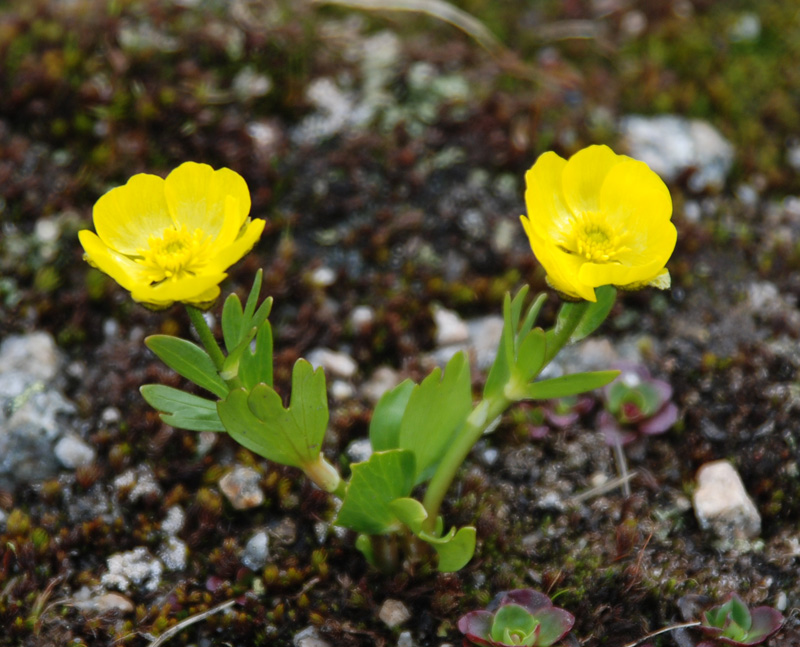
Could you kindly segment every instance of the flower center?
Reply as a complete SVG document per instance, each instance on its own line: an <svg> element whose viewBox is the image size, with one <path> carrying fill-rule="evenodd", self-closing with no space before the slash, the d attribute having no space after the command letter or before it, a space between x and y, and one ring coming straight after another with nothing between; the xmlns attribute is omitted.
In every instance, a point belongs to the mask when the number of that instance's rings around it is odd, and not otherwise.
<svg viewBox="0 0 800 647"><path fill-rule="evenodd" d="M149 248L137 250L141 258L139 262L149 270L149 278L154 284L167 279L176 279L185 274L194 274L204 265L206 261L210 238L199 228L191 232L183 225L180 229L173 227L167 227L159 238L153 235L148 238Z"/></svg>
<svg viewBox="0 0 800 647"><path fill-rule="evenodd" d="M623 244L625 235L621 235L614 231L613 227L598 213L590 212L575 216L570 251L584 257L588 261L598 263L605 263L613 261L618 254L630 249Z"/></svg>

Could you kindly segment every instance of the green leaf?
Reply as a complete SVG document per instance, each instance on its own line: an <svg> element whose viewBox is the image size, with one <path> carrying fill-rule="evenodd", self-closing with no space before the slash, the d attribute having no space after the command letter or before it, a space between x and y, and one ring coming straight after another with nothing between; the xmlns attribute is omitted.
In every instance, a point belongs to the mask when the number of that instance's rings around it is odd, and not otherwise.
<svg viewBox="0 0 800 647"><path fill-rule="evenodd" d="M440 380L441 371L437 368L419 385L415 386L410 396L401 422L399 436L399 448L412 450L416 458L416 469L415 484L420 483L428 478L445 451L453 435L466 419L472 408L471 383L469 367L465 354L459 352L448 362L442 379Z"/></svg>
<svg viewBox="0 0 800 647"><path fill-rule="evenodd" d="M253 284L247 299L242 318L242 326L240 332L240 339L245 333L247 329L251 327L251 321L253 317L260 294L263 276L263 270L259 269L256 273Z"/></svg>
<svg viewBox="0 0 800 647"><path fill-rule="evenodd" d="M227 349L229 353L237 346L240 340L240 334L242 327L243 312L241 303L239 297L234 294L230 294L225 301L222 312L221 324L224 341Z"/></svg>
<svg viewBox="0 0 800 647"><path fill-rule="evenodd" d="M439 572L456 572L465 566L471 559L474 554L476 543L476 529L471 526L466 526L453 533L454 527L447 536L447 541L440 543L427 539L425 533L420 533L419 537L431 544L436 551L439 559L438 568Z"/></svg>
<svg viewBox="0 0 800 647"><path fill-rule="evenodd" d="M256 328L250 329L233 349L229 351L229 355L224 360L222 369L219 374L224 379L231 379L239 374L240 361L244 354L249 351L249 347L250 343L257 332Z"/></svg>
<svg viewBox="0 0 800 647"><path fill-rule="evenodd" d="M515 368L520 377L522 382L528 382L539 374L544 364L546 351L546 336L544 331L540 328L536 328L528 333L519 346Z"/></svg>
<svg viewBox="0 0 800 647"><path fill-rule="evenodd" d="M439 559L438 568L439 572L454 572L459 570L469 562L474 553L476 542L476 533L474 527L464 527L457 531L453 527L446 535L442 536L442 527L441 518L437 518L436 533L425 532L422 528L428 514L422 503L412 498L405 497L394 500L390 503L390 507L395 516L410 529L413 534L433 547L436 551Z"/></svg>
<svg viewBox="0 0 800 647"><path fill-rule="evenodd" d="M539 400L557 398L575 395L597 388L602 387L609 383L619 375L620 371L614 370L573 374L532 383L525 388L525 398Z"/></svg>
<svg viewBox="0 0 800 647"><path fill-rule="evenodd" d="M529 308L525 319L517 332L516 343L516 347L520 348L520 340L524 340L528 335L532 329L534 324L543 305L546 300L546 294L542 293L536 298Z"/></svg>
<svg viewBox="0 0 800 647"><path fill-rule="evenodd" d="M529 285L523 285L510 303L510 318L512 331L516 332L521 315L523 305L529 289Z"/></svg>
<svg viewBox="0 0 800 647"><path fill-rule="evenodd" d="M253 388L256 384L263 383L272 386L273 382L273 340L270 322L265 320L258 329L254 352L246 351L241 358L239 368L239 376L246 388Z"/></svg>
<svg viewBox="0 0 800 647"><path fill-rule="evenodd" d="M521 641L518 643L509 641L509 637L516 635L520 638L523 636L530 636L535 630L539 623L532 614L520 605L511 603L501 606L495 614L491 629L491 637L493 641L498 642L508 641L508 644L518 644L522 645L527 643Z"/></svg>
<svg viewBox="0 0 800 647"><path fill-rule="evenodd" d="M174 427L196 431L209 431L220 432L225 431L217 411L215 402L163 385L145 385L139 388L143 397L151 406L161 412L160 419Z"/></svg>
<svg viewBox="0 0 800 647"><path fill-rule="evenodd" d="M514 364L514 338L513 323L511 319L511 302L510 295L506 293L503 306L504 318L504 324L495 359L491 367L484 386L484 398L489 399L501 394L511 375L511 369Z"/></svg>
<svg viewBox="0 0 800 647"><path fill-rule="evenodd" d="M736 624L746 631L750 629L752 622L751 614L749 609L745 603L738 596L734 595L730 600L731 606L730 615Z"/></svg>
<svg viewBox="0 0 800 647"><path fill-rule="evenodd" d="M384 393L376 405L370 422L369 433L370 442L374 451L381 451L398 448L401 422L413 390L416 385L408 378L395 387Z"/></svg>
<svg viewBox="0 0 800 647"><path fill-rule="evenodd" d="M316 372L307 361L301 359L296 362L293 370L291 401L289 409L284 408L280 397L271 386L262 383L254 386L249 392L244 388L232 390L224 401L217 403L219 415L229 434L238 442L254 452L272 461L291 466L300 467L315 461L319 455L328 421L327 397L324 373L320 368Z"/></svg>
<svg viewBox="0 0 800 647"><path fill-rule="evenodd" d="M616 296L616 290L612 285L597 287L595 291L597 302L590 304L580 322L570 337L569 343L575 343L588 336L604 322L612 308L615 302Z"/></svg>
<svg viewBox="0 0 800 647"><path fill-rule="evenodd" d="M267 459L280 464L297 467L302 467L302 462L294 445L287 439L278 425L266 423L255 416L248 405L248 393L244 388L231 390L226 399L217 403L218 414L226 430L232 438L249 450ZM280 397L273 391L274 396L277 400L277 408L281 405Z"/></svg>
<svg viewBox="0 0 800 647"><path fill-rule="evenodd" d="M217 372L213 362L207 353L192 342L168 335L154 335L145 339L145 344L153 352L168 366L182 376L214 394L220 398L225 398L229 389Z"/></svg>
<svg viewBox="0 0 800 647"><path fill-rule="evenodd" d="M336 520L335 524L366 534L380 534L397 529L401 523L390 506L392 501L409 495L414 484L415 460L413 452L403 449L396 449L387 451L373 453L367 461L352 465L352 475L341 507Z"/></svg>

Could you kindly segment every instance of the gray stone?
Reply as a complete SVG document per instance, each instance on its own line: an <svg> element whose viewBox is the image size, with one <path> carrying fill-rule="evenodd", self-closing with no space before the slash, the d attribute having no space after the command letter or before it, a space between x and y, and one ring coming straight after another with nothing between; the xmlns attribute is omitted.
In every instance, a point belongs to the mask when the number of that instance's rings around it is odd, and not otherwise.
<svg viewBox="0 0 800 647"><path fill-rule="evenodd" d="M689 172L689 187L692 191L701 192L707 189L721 190L734 159L734 147L710 124L702 120L691 120L672 115L649 117L638 115L629 115L621 120L620 129L625 147L631 156L646 163L668 183Z"/></svg>
<svg viewBox="0 0 800 647"><path fill-rule="evenodd" d="M264 531L259 531L250 538L245 547L242 557L242 563L248 568L254 571L261 569L265 565L269 555L269 541L268 534Z"/></svg>
<svg viewBox="0 0 800 647"><path fill-rule="evenodd" d="M436 342L438 346L446 346L466 342L469 338L469 329L467 325L457 313L443 308L435 308L433 314L434 321L436 326Z"/></svg>
<svg viewBox="0 0 800 647"><path fill-rule="evenodd" d="M150 555L144 547L139 547L134 550L115 554L107 559L107 572L101 576L101 582L105 587L112 588L125 592L132 588L140 586L147 592L154 592L158 587L163 571L163 564L156 558Z"/></svg>
<svg viewBox="0 0 800 647"><path fill-rule="evenodd" d="M309 626L304 629L293 636L293 643L294 647L331 647L330 643L322 639L317 628L313 626Z"/></svg>
<svg viewBox="0 0 800 647"><path fill-rule="evenodd" d="M401 380L398 372L388 366L383 366L376 369L367 382L362 385L361 389L361 393L366 399L374 404L378 402L385 392L393 388L399 384Z"/></svg>
<svg viewBox="0 0 800 647"><path fill-rule="evenodd" d="M354 376L357 370L357 365L354 359L348 355L344 353L325 348L315 348L308 353L307 359L315 368L322 367L327 374L342 378L350 378Z"/></svg>
<svg viewBox="0 0 800 647"><path fill-rule="evenodd" d="M483 317L472 319L467 322L469 333L469 348L473 357L476 367L484 371L489 369L494 362L504 323L502 317L497 315L490 315Z"/></svg>
<svg viewBox="0 0 800 647"><path fill-rule="evenodd" d="M68 469L74 469L89 465L94 461L96 454L95 450L76 435L70 434L61 438L55 445L54 452L61 465Z"/></svg>
<svg viewBox="0 0 800 647"><path fill-rule="evenodd" d="M49 381L56 377L63 363L63 358L53 339L49 334L42 332L36 332L25 335L12 335L5 339L0 346L0 370L4 373L18 372L30 376L31 380Z"/></svg>
<svg viewBox="0 0 800 647"><path fill-rule="evenodd" d="M258 506L264 501L264 495L260 485L260 474L250 467L238 466L220 479L219 484L221 490L234 508L239 509L246 509Z"/></svg>
<svg viewBox="0 0 800 647"><path fill-rule="evenodd" d="M355 388L348 382L341 380L334 380L330 386L330 394L333 399L339 402L347 401L353 398L355 394Z"/></svg>
<svg viewBox="0 0 800 647"><path fill-rule="evenodd" d="M54 445L63 434L72 431L75 406L62 395L57 384L64 362L52 338L45 333L37 332L31 334L10 336L0 344L0 487L13 489L16 485L52 477L58 472L60 465L54 452Z"/></svg>
<svg viewBox="0 0 800 647"><path fill-rule="evenodd" d="M379 619L385 623L388 627L393 628L405 622L410 619L411 615L408 609L401 601L393 599L386 599L382 605L379 612Z"/></svg>
<svg viewBox="0 0 800 647"><path fill-rule="evenodd" d="M697 476L698 487L692 498L696 517L701 527L712 532L728 547L738 540L748 540L757 538L761 530L761 518L752 500L747 493L739 475L735 469L728 461L722 460L704 464L698 471Z"/></svg>
<svg viewBox="0 0 800 647"><path fill-rule="evenodd" d="M410 631L402 631L398 637L397 647L416 647L416 644L414 640Z"/></svg>

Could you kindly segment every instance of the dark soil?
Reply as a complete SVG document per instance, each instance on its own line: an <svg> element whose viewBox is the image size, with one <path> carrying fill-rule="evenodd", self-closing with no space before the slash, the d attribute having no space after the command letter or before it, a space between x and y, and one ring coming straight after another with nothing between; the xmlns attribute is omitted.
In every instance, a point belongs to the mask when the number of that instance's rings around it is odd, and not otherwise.
<svg viewBox="0 0 800 647"><path fill-rule="evenodd" d="M202 11L187 3L14 0L0 11L0 335L47 330L73 364L66 393L78 406L86 438L99 452L94 465L13 491L0 491L0 506L8 515L0 544L0 645L144 645L180 621L234 598L232 611L215 614L170 638L172 645L291 645L294 634L312 624L332 646L394 645L405 628L419 645L458 644L457 618L506 589L529 586L547 593L578 618L572 634L581 644L619 646L682 619L677 602L687 594L719 598L735 590L750 604L781 605L789 620L770 645L800 645L799 605L800 435L798 412L800 257L797 171L787 165L785 150L800 130L800 25L794 0L763 3L645 2L643 32L625 35L625 2L460 3L494 30L511 53L493 58L465 35L435 18L393 13L360 14L301 3L210 2ZM491 466L476 452L465 465L444 512L448 523L478 527L477 555L462 572L443 575L422 566L387 577L368 568L349 535L318 538L314 526L333 517L333 503L291 469L271 465L222 436L207 455L197 453L198 435L166 426L138 395L142 383L182 384L141 344L142 331L190 335L188 321L179 307L156 313L132 304L126 293L83 263L75 232L91 224L91 205L104 191L138 172L165 173L189 158L240 171L252 189L253 215L269 221L254 252L232 269L223 290L245 294L256 268L264 268L265 292L275 298L276 384L285 390L293 360L319 345L348 351L359 363L356 390L383 364L417 380L425 376L436 337L431 305L440 304L467 318L499 312L504 293L528 282L534 291L547 288L516 219L524 211L522 177L539 153L552 149L565 156L593 142L616 146L615 120L631 112L670 112L709 120L735 145L736 163L721 194L691 195L682 178L671 186L680 240L670 266L673 290L623 294L600 333L613 341L648 336L647 367L674 388L680 423L628 456L636 475L628 498L619 489L575 503L598 472L615 475L613 457L586 415L578 424L531 441L532 407L521 407L480 445L500 452ZM367 124L303 141L293 134L316 109L304 93L310 82L326 75L358 90L364 71L352 59L352 45L388 28L399 34L400 52L389 88L399 119L378 111ZM73 598L82 587L98 587L109 555L141 546L157 551L166 510L177 504L188 514L180 537L190 549L185 570L166 573L156 591L128 590L133 612L94 614L77 610ZM696 521L689 503L698 467L722 457L734 463L763 518L761 540L722 551ZM328 457L338 461L351 441L366 436L371 405L362 396L332 405ZM260 471L266 503L249 511L234 510L218 491L217 481L236 462ZM416 95L408 72L421 61L468 84L466 97ZM129 466L150 465L163 495L130 501L111 484ZM241 564L242 548L256 528L270 529L269 563L256 573ZM247 65L271 78L271 91L247 97L231 81ZM760 18L761 34L754 42L732 42L724 36L746 11ZM377 616L387 598L402 600L413 616L404 626L390 630ZM35 224L54 217L62 229L56 252L44 254ZM376 320L359 332L347 323L354 306L372 305ZM321 288L310 276L322 265L334 270L336 282ZM556 38L554 26L575 29L590 26L589 38ZM112 497L114 514L95 514L91 503ZM268 144L251 135L256 122L272 133ZM101 415L110 406L121 412L121 422L108 424ZM508 244L496 233L509 221L517 228ZM742 184L755 189L756 200L738 199ZM700 219L685 215L688 202L702 206ZM551 321L558 303L552 295L543 316ZM110 319L119 326L116 337L103 334ZM476 395L486 376L473 368ZM667 634L652 644L675 644Z"/></svg>

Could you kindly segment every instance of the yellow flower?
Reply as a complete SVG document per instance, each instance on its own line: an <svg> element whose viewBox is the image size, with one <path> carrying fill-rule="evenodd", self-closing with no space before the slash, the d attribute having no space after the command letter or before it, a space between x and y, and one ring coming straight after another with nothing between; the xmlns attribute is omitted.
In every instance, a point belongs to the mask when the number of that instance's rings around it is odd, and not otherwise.
<svg viewBox="0 0 800 647"><path fill-rule="evenodd" d="M110 276L131 293L133 299L152 307L166 307L177 301L202 307L209 305L220 294L219 283L226 277L225 270L248 252L259 238L265 225L265 220L248 218L251 204L249 191L243 177L226 167L215 171L209 165L186 162L171 172L166 179L147 174L139 174L130 178L126 185L112 189L97 201L92 212L96 234L88 230L79 231L79 238L88 262Z"/></svg>
<svg viewBox="0 0 800 647"><path fill-rule="evenodd" d="M677 233L671 221L672 203L668 189L660 178L644 163L616 153L606 146L591 146L578 152L567 161L551 151L541 155L526 175L526 202L528 217L520 216L536 257L546 271L548 283L567 298L596 301L595 288L605 285L613 285L625 289L636 289L649 285L664 289L670 286L670 277L665 265L675 248Z"/></svg>

